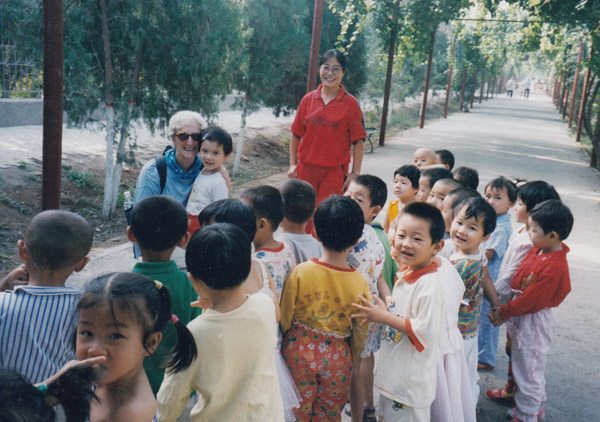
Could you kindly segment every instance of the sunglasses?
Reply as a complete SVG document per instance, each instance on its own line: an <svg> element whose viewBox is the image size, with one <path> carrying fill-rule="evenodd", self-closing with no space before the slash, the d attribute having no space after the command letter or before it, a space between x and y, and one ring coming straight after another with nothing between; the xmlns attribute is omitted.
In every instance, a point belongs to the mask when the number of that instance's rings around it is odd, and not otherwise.
<svg viewBox="0 0 600 422"><path fill-rule="evenodd" d="M175 136L181 141L187 141L187 140L191 135L192 140L196 142L200 141L202 136L201 133L197 133L189 134L184 132L182 133L176 133Z"/></svg>

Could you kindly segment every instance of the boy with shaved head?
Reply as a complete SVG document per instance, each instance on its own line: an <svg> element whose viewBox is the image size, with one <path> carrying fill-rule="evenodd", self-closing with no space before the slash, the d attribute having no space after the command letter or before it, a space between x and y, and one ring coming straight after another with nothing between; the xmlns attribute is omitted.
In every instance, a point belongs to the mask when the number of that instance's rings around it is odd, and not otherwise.
<svg viewBox="0 0 600 422"><path fill-rule="evenodd" d="M81 271L89 261L87 255L92 245L93 232L87 221L83 218L71 212L58 210L50 210L37 214L28 226L23 240L19 240L17 244L20 259L26 264L21 268L28 276L27 284L0 293L0 367L10 368L24 375L31 383L38 383L50 377L70 360L76 359L72 342L76 326L76 308L82 293L74 288L65 287L65 281L73 271Z"/></svg>

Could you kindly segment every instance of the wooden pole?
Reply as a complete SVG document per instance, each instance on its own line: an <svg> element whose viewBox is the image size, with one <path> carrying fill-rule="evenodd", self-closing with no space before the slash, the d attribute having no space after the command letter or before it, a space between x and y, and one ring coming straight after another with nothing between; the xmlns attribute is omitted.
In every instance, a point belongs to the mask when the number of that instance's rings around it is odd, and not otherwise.
<svg viewBox="0 0 600 422"><path fill-rule="evenodd" d="M380 129L379 142L379 146L384 146L386 129L388 112L389 100L391 88L392 73L394 56L395 51L396 33L392 32L390 35L390 43L388 53L388 60L386 74L386 79L384 91L384 95L383 108L382 112Z"/></svg>
<svg viewBox="0 0 600 422"><path fill-rule="evenodd" d="M307 92L313 91L316 87L318 68L318 59L320 47L323 13L324 0L315 0L312 32L310 56L307 83Z"/></svg>
<svg viewBox="0 0 600 422"><path fill-rule="evenodd" d="M465 67L463 73L461 89L460 100L460 107L459 107L461 112L463 111L464 97L466 81L467 73L467 66L465 63Z"/></svg>
<svg viewBox="0 0 600 422"><path fill-rule="evenodd" d="M576 98L578 81L579 75L579 67L581 63L583 51L584 44L583 41L580 45L578 55L577 63L575 71L572 93L572 97L571 102L568 123L568 127L571 128L572 124Z"/></svg>
<svg viewBox="0 0 600 422"><path fill-rule="evenodd" d="M576 142L580 142L582 129L583 117L584 110L587 91L590 78L591 74L591 70L589 65L588 65L584 79L580 105L578 113L578 117L576 138ZM589 58L591 58L593 53L593 46L590 50Z"/></svg>
<svg viewBox="0 0 600 422"><path fill-rule="evenodd" d="M451 91L451 86L453 67L454 58L455 50L455 35L453 35L452 42L451 53L451 57L448 72L448 76L446 94L444 113L444 119L446 119L448 112L449 102Z"/></svg>
<svg viewBox="0 0 600 422"><path fill-rule="evenodd" d="M41 206L43 210L60 208L61 184L63 101L62 93L63 89L63 5L62 0L43 0L43 53L44 57L43 74L43 130L42 191Z"/></svg>
<svg viewBox="0 0 600 422"><path fill-rule="evenodd" d="M477 77L478 69L476 69L474 75L473 87L472 92L471 102L470 105L472 109L473 107L475 93L477 82Z"/></svg>
<svg viewBox="0 0 600 422"><path fill-rule="evenodd" d="M429 53L425 84L421 113L420 124L420 128L424 127L426 112L427 100L429 87L431 71L433 56L434 49L435 39L437 29L435 26L432 31L430 49Z"/></svg>
<svg viewBox="0 0 600 422"><path fill-rule="evenodd" d="M480 89L479 104L483 103L482 102L484 89L485 79L485 68L482 72L481 88Z"/></svg>

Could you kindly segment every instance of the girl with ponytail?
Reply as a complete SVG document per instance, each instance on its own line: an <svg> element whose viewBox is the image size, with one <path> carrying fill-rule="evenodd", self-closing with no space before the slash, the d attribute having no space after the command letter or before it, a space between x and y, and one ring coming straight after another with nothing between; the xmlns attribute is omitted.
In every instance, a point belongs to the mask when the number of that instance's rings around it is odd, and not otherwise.
<svg viewBox="0 0 600 422"><path fill-rule="evenodd" d="M192 335L171 311L170 291L159 282L134 273L113 273L96 278L88 285L79 305L79 314L76 337L76 353L79 360L103 356L107 359L99 367L98 378L94 391L99 400L91 403L90 422L112 421L149 422L157 420L156 402L143 367L144 358L153 354L161 340L163 330L168 323L174 324L179 338L167 362L167 372L175 373L188 368L197 355L197 348Z"/></svg>

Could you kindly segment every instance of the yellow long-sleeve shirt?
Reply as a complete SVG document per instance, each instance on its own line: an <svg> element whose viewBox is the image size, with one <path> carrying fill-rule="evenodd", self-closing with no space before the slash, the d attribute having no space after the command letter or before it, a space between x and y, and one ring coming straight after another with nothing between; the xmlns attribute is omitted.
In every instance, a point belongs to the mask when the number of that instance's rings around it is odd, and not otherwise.
<svg viewBox="0 0 600 422"><path fill-rule="evenodd" d="M355 310L351 304L357 302L358 294L371 300L368 284L362 275L357 270L334 267L314 259L297 266L289 277L284 287L281 300L281 315L280 324L284 333L290 329L293 320L309 328L343 337L350 337L350 345L352 354L354 358L358 357L364 345L367 333L368 324L360 324L350 316Z"/></svg>

